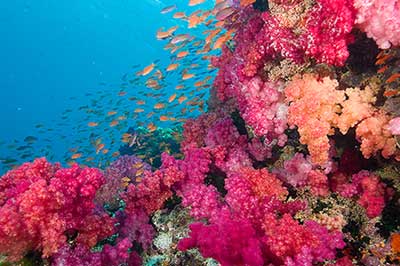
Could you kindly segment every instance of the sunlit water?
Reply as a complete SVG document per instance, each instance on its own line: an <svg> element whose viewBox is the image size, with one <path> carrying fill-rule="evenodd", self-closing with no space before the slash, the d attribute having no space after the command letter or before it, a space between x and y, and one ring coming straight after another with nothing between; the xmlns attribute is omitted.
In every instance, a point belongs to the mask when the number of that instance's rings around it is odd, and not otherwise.
<svg viewBox="0 0 400 266"><path fill-rule="evenodd" d="M172 18L173 13L180 10L189 13L200 8L210 8L214 1L210 1L196 8L189 8L186 0L168 1L153 0L139 1L130 0L54 1L36 0L28 1L17 0L13 1L1 1L0 33L2 37L0 44L0 86L1 90L0 105L1 110L0 153L0 173L2 174L12 166L37 157L46 156L52 161L67 162L73 153L82 153L82 158L101 156L112 159L111 154L121 146L120 137L130 127L134 128L152 121L159 127L165 128L179 126L179 122L171 121L162 124L159 118L162 114L178 119L196 116L202 111L195 107L191 112L181 113L182 106L168 105L150 118L146 116L157 102L168 102L169 97L176 92L178 97L184 95L190 99L196 97L206 100L209 89L194 91L193 83L215 73L207 69L208 61L201 60L201 55L195 53L195 48L189 44L181 50L190 49L190 55L180 61L180 70L168 74L164 69L172 62L178 62L170 52L162 48L168 43L156 39L156 31L162 27L169 28L176 25L180 27L175 34L189 33L195 38L192 42L205 37L200 33L206 28L203 26L188 30L186 21ZM146 87L145 83L149 77L138 77L136 73L154 61L164 76L160 81L161 90L153 90ZM187 72L195 74L195 78L181 83L181 72L194 62L200 65ZM100 138L110 152L106 154L97 154L92 142ZM177 8L174 12L161 15L160 9L176 3ZM128 118L118 120L118 126L109 126L120 115ZM146 101L146 105L137 106L135 98ZM92 128L87 125L91 121L99 122L99 126ZM175 87L180 84L184 84L186 88L181 91L176 91ZM134 113L137 108L144 108L144 113ZM106 114L111 111L118 111L114 117ZM147 92L156 94L156 96L143 95Z"/></svg>

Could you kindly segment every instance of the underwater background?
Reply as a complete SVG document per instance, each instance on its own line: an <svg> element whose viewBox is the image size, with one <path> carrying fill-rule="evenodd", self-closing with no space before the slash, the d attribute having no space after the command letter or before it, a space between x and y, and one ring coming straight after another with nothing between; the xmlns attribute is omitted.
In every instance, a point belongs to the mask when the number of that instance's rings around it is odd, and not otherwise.
<svg viewBox="0 0 400 266"><path fill-rule="evenodd" d="M131 115L136 107L133 101L125 101L123 107L117 92L126 90L128 94L125 98L134 97L144 100L150 98L149 102L158 102L151 97L138 93L144 90L144 78L134 84L128 83L127 76L138 77L134 74L146 66L156 61L158 66L167 67L171 62L171 53L163 49L165 43L156 39L156 32L162 27L169 28L176 25L185 28L187 23L173 18L171 14L160 14L161 9L175 4L182 12L194 10L184 0L172 1L151 0L141 1L120 0L90 1L29 1L18 0L7 3L3 1L0 5L3 11L0 28L3 38L0 44L0 53L2 60L0 71L1 102L0 161L0 172L3 173L14 165L38 157L45 156L52 161L67 162L75 150L86 149L85 158L89 157L90 133L102 136L104 142L117 141L129 127L137 127L139 122L146 122L147 118L143 114L132 121L132 117L117 129L113 131L101 132L108 127L104 125L95 129L88 128L87 123L91 121L87 116L89 107L96 101L98 111L92 120L100 120L107 111L118 110L120 114L129 110ZM175 90L176 77L172 74L166 77L163 84L162 96L157 98L166 100ZM193 70L197 81L206 76L203 68L199 67ZM201 29L195 28L190 31L195 36L200 36ZM146 105L144 114L150 112L153 106ZM213 3L209 1L201 6L208 9ZM195 115L189 112L181 118ZM114 151L119 150L116 146L122 142L114 144ZM185 59L185 64L189 65L191 59ZM187 85L196 82L188 80Z"/></svg>

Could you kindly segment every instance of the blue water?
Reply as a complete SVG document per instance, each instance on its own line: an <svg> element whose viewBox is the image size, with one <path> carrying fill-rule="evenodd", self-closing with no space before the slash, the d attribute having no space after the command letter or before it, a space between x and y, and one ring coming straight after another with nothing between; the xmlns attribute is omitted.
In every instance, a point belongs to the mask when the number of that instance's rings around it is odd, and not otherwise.
<svg viewBox="0 0 400 266"><path fill-rule="evenodd" d="M146 0L142 1L130 0L73 0L67 1L45 0L14 0L0 2L2 13L0 20L0 33L2 37L0 44L0 86L1 90L0 105L1 110L0 151L0 159L13 158L19 154L15 149L25 144L23 140L26 136L31 135L39 138L35 144L32 158L28 156L23 160L30 160L34 157L52 154L51 161L62 160L67 150L78 142L88 142L87 132L79 133L88 118L84 112L77 111L78 107L89 103L94 97L84 96L87 92L104 94L109 90L111 94L105 97L113 97L111 105L116 103L118 97L114 92L120 90L119 85L124 74L134 75L133 65L145 66L157 59L166 67L170 62L170 53L162 48L167 43L156 40L155 33L161 27L168 28L175 25L185 28L186 23L172 18L173 13L165 15L159 13L161 9L172 4L177 4L177 11L189 11L185 0L176 1ZM173 93L173 76L167 85ZM0 162L0 175L6 170ZM44 129L34 127L39 123L44 125ZM200 29L195 29L192 34L199 35ZM129 102L125 102L124 108L130 109ZM209 1L204 7L211 6L214 1ZM132 87L130 93L135 96Z"/></svg>

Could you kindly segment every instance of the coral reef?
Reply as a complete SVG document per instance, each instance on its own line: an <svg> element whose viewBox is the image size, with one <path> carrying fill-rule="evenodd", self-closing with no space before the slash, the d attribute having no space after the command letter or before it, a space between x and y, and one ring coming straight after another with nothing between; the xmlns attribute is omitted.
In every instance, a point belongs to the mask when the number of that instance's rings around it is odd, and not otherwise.
<svg viewBox="0 0 400 266"><path fill-rule="evenodd" d="M398 1L386 0L362 1L341 0L275 1L226 1L225 18L222 30L234 33L230 44L223 44L220 55L211 57L212 65L218 69L210 96L208 112L184 122L183 131L131 129L129 134L136 137L120 149L122 156L103 171L74 165L67 169L40 158L8 172L0 180L0 266L5 261L41 260L42 265L208 265L244 266L281 265L291 266L324 265L396 265L400 263L400 156L399 69L400 55L398 33L400 7Z"/></svg>

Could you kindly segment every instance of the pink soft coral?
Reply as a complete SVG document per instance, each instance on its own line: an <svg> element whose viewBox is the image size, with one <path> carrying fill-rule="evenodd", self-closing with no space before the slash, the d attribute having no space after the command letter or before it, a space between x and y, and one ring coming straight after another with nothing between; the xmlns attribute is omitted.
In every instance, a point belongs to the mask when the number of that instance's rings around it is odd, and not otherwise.
<svg viewBox="0 0 400 266"><path fill-rule="evenodd" d="M80 168L76 163L70 168L61 168L59 164L52 165L43 158L36 160L32 163L26 163L14 170L8 172L0 180L0 253L8 255L8 259L13 260L19 259L27 252L33 250L42 251L44 257L50 256L66 243L68 233L79 233L76 241L90 248L96 244L99 240L113 233L113 220L107 214L96 207L93 202L97 189L104 183L104 177L98 169L90 168Z"/></svg>
<svg viewBox="0 0 400 266"><path fill-rule="evenodd" d="M239 266L243 265L256 266L260 266L264 265L263 253L261 247L262 243L258 238L255 231L250 222L244 219L233 219L227 214L221 214L215 223L208 225L201 223L195 223L190 225L190 232L189 237L184 239L179 242L178 247L181 250L185 250L198 247L201 253L205 257L211 257L217 260L223 266Z"/></svg>
<svg viewBox="0 0 400 266"><path fill-rule="evenodd" d="M137 266L141 265L141 260L138 254L135 252L128 253L128 249L132 247L132 244L127 238L120 241L114 246L106 244L101 252L94 252L84 246L79 244L75 247L64 246L53 256L51 265L54 266L114 266L124 265Z"/></svg>
<svg viewBox="0 0 400 266"><path fill-rule="evenodd" d="M282 218L278 219L271 215L267 215L264 222L264 229L267 235L265 241L274 256L285 261L286 258L294 258L299 254L303 254L305 246L309 249L308 254L310 261L316 262L320 262L326 259L331 259L335 258L336 252L335 248L343 248L345 245L340 232L333 232L329 233L327 229L313 221L306 221L302 226L288 214L284 214Z"/></svg>
<svg viewBox="0 0 400 266"><path fill-rule="evenodd" d="M386 189L386 185L382 182L379 177L365 170L362 170L356 174L352 175L351 179L343 173L337 173L331 177L331 186L333 190L337 192L341 195L348 198L355 197L358 203L366 209L366 213L369 218L373 218L380 215L385 205L385 200L390 196Z"/></svg>
<svg viewBox="0 0 400 266"><path fill-rule="evenodd" d="M277 83L263 82L260 77L255 77L243 83L243 87L239 90L236 91L236 97L241 114L246 123L252 127L257 136L266 136L271 143L274 138L281 147L286 143L286 136L284 132L286 128L287 117L287 106L283 101L283 95L280 91L282 90L282 85Z"/></svg>
<svg viewBox="0 0 400 266"><path fill-rule="evenodd" d="M356 22L361 29L366 32L368 37L373 38L381 49L387 49L391 47L400 45L400 1L396 0L354 0L354 5L357 10L357 15Z"/></svg>

